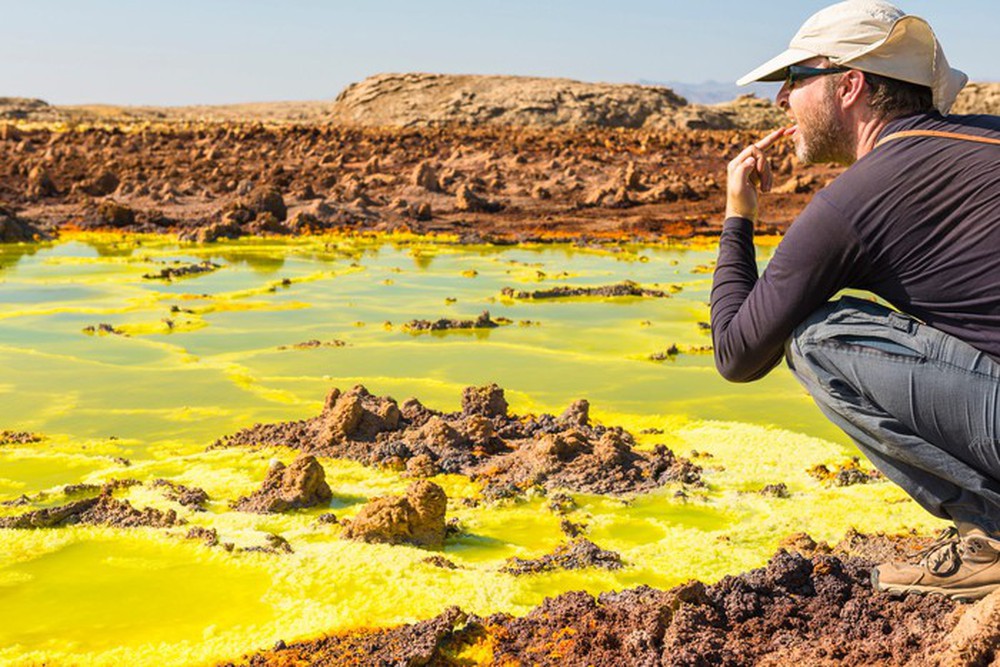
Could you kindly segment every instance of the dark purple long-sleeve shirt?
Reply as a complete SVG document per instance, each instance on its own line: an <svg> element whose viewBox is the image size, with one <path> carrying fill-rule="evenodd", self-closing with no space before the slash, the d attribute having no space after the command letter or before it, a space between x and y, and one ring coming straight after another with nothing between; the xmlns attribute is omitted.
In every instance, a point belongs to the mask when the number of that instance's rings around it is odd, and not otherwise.
<svg viewBox="0 0 1000 667"><path fill-rule="evenodd" d="M966 342L1000 361L1000 146L937 137L914 137L892 140L865 155L814 197L788 230L759 279L755 259L752 221L732 217L724 222L711 296L711 320L716 366L722 375L733 382L759 380L781 361L785 343L795 327L844 287L869 290L904 312ZM934 130L1000 138L1000 116L941 116L935 113L908 116L890 122L879 137L903 130Z"/></svg>

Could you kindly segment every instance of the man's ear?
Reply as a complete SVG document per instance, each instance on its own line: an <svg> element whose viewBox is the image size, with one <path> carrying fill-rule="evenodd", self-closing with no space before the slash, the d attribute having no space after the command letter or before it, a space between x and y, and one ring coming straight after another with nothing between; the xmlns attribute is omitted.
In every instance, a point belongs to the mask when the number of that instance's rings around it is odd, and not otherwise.
<svg viewBox="0 0 1000 667"><path fill-rule="evenodd" d="M861 71L855 70L850 70L843 74L837 87L838 99L840 100L842 107L846 109L856 105L863 98L865 89L865 80L864 75Z"/></svg>

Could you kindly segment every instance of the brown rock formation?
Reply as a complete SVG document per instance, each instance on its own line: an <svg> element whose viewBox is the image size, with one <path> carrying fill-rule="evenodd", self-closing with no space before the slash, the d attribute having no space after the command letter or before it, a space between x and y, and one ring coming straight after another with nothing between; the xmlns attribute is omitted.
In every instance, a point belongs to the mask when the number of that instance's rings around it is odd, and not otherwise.
<svg viewBox="0 0 1000 667"><path fill-rule="evenodd" d="M275 186L265 186L255 190L250 193L244 203L247 208L257 214L271 213L278 222L286 220L287 216L287 209L281 192Z"/></svg>
<svg viewBox="0 0 1000 667"><path fill-rule="evenodd" d="M129 207L110 199L101 202L98 207L97 213L101 223L105 226L115 228L122 228L135 224L136 219L134 211Z"/></svg>
<svg viewBox="0 0 1000 667"><path fill-rule="evenodd" d="M58 190L48 170L43 165L37 165L31 169L28 175L27 182L27 189L26 193L29 198L34 199L51 196L58 194Z"/></svg>
<svg viewBox="0 0 1000 667"><path fill-rule="evenodd" d="M484 311L475 319L455 319L443 318L436 320L413 320L404 324L403 329L410 332L439 331L462 329L491 329L500 326L498 322L491 319L489 311Z"/></svg>
<svg viewBox="0 0 1000 667"><path fill-rule="evenodd" d="M502 209L502 204L477 194L468 184L463 184L459 188L456 194L455 201L455 208L460 211L469 212L495 213Z"/></svg>
<svg viewBox="0 0 1000 667"><path fill-rule="evenodd" d="M526 299L533 300L574 297L616 297L627 296L661 298L669 298L671 293L661 290L646 288L632 281L627 280L617 284L588 287L559 286L547 289L528 291L518 291L506 286L501 291L502 296L513 299Z"/></svg>
<svg viewBox="0 0 1000 667"><path fill-rule="evenodd" d="M411 483L404 496L384 496L373 499L360 510L353 520L341 522L346 526L342 536L349 539L375 543L408 544L431 549L440 549L444 544L446 527L445 520L447 498L441 486L422 480Z"/></svg>
<svg viewBox="0 0 1000 667"><path fill-rule="evenodd" d="M463 392L461 412L446 414L430 410L411 398L400 408L392 398L373 396L361 385L345 393L332 389L321 414L307 421L255 426L219 440L212 447L270 444L294 447L313 454L353 459L369 465L399 470L418 478L444 473L466 474L484 483L484 496L491 500L513 497L530 491L555 492L562 490L619 495L645 492L668 483L700 485L700 468L659 444L651 450L636 450L634 438L623 430L590 423L587 402L576 402L559 417L543 415L520 418L507 414L508 406L500 386L468 387Z"/></svg>
<svg viewBox="0 0 1000 667"><path fill-rule="evenodd" d="M325 479L325 471L314 456L300 455L288 466L278 462L271 466L261 487L251 495L235 501L231 507L240 511L260 513L274 513L283 512L293 509L305 508L329 502L332 498L332 493Z"/></svg>
<svg viewBox="0 0 1000 667"><path fill-rule="evenodd" d="M363 387L359 385L342 395L338 389L333 389L327 397L325 408L317 420L312 426L315 434L315 445L322 447L349 440L371 442L379 433L397 430L400 419L400 410L393 399L373 396Z"/></svg>
<svg viewBox="0 0 1000 667"><path fill-rule="evenodd" d="M339 634L247 657L241 665L286 665L296 661L312 664L431 664L451 667L466 664L454 656L488 652L490 664L513 665L618 667L624 663L638 665L726 665L732 667L759 665L886 665L899 666L996 664L998 594L966 608L942 597L914 595L899 599L872 591L869 568L879 560L912 553L930 539L892 538L853 535L826 553L797 554L779 550L764 568L725 578L711 586L692 581L665 591L644 586L594 597L584 592L571 592L549 598L522 618L500 613L486 618L468 617L454 608L431 620L395 628Z"/></svg>
<svg viewBox="0 0 1000 667"><path fill-rule="evenodd" d="M462 415L477 415L489 418L507 416L508 405L505 399L503 389L494 383L483 387L467 387L463 389L462 400Z"/></svg>
<svg viewBox="0 0 1000 667"><path fill-rule="evenodd" d="M431 192L440 192L441 188L438 180L437 171L431 163L425 160L419 163L415 168L412 175L412 183L415 185Z"/></svg>
<svg viewBox="0 0 1000 667"><path fill-rule="evenodd" d="M577 538L571 542L559 545L553 552L535 559L510 558L500 571L515 575L533 574L558 569L581 569L594 567L604 569L615 570L623 567L621 557L618 553L602 549L585 538Z"/></svg>
<svg viewBox="0 0 1000 667"><path fill-rule="evenodd" d="M184 485L164 479L156 479L151 486L162 489L166 497L185 506L198 511L204 511L204 505L209 499L208 494L202 489L198 487L188 487Z"/></svg>

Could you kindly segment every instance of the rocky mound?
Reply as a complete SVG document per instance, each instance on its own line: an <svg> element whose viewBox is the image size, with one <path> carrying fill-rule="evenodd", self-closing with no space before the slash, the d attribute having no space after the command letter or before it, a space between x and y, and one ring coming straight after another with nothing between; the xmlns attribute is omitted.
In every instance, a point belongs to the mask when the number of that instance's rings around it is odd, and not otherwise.
<svg viewBox="0 0 1000 667"><path fill-rule="evenodd" d="M352 520L343 520L344 530L342 537L372 543L408 544L431 549L443 548L446 531L445 518L447 499L442 487L423 479L410 485L404 496L385 496L374 498L366 504Z"/></svg>
<svg viewBox="0 0 1000 667"><path fill-rule="evenodd" d="M329 664L408 664L463 665L465 655L482 655L488 664L576 665L619 666L625 654L633 665L832 665L849 664L908 665L994 665L1000 644L1000 591L969 607L938 596L889 597L872 590L868 571L875 562L908 554L929 539L851 535L838 545L803 554L779 550L766 567L723 579L710 587L694 581L666 591L643 587L597 596L578 591L551 598L520 619L502 613L481 619L452 608L433 619L396 628L337 635L246 656L237 665Z"/></svg>
<svg viewBox="0 0 1000 667"><path fill-rule="evenodd" d="M315 457L307 455L300 455L288 466L276 461L269 469L262 486L249 496L243 497L232 503L232 508L241 511L259 513L279 513L293 509L306 508L329 502L332 498L332 492L325 479L325 471Z"/></svg>
<svg viewBox="0 0 1000 667"><path fill-rule="evenodd" d="M503 76L449 75L421 73L387 74L373 76L345 88L337 97L333 116L337 121L353 124L376 126L427 126L457 124L470 125L493 124L520 126L563 126L642 127L650 117L660 117L686 105L686 101L667 88L652 86L595 84L563 79Z"/></svg>
<svg viewBox="0 0 1000 667"><path fill-rule="evenodd" d="M218 440L212 447L286 445L310 454L357 460L364 464L404 470L413 477L428 477L442 472L464 474L482 482L486 499L513 497L532 489L547 492L563 489L578 492L623 495L649 491L671 482L700 485L700 468L659 444L650 451L636 451L634 437L624 430L590 423L588 402L577 401L560 416L546 415L520 417L508 415L503 389L495 385L465 388L460 412L445 414L428 408L411 398L399 406L393 398L374 396L360 385L345 393L333 388L320 415L310 420L255 426Z"/></svg>

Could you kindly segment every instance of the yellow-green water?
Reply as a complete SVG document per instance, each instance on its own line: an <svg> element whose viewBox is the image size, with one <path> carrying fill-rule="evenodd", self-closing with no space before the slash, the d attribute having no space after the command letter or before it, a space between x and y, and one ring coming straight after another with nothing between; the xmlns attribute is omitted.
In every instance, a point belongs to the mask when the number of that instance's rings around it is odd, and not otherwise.
<svg viewBox="0 0 1000 667"><path fill-rule="evenodd" d="M852 525L868 531L937 525L890 483L829 489L805 473L812 464L841 462L855 453L847 438L826 422L785 368L752 385L730 385L716 375L710 354L683 354L659 364L646 358L671 346L698 347L711 342L697 322L707 321L712 247L624 246L613 252L561 245L499 249L393 237L230 242L208 246L181 245L164 238L79 235L48 245L0 247L0 428L45 434L42 443L0 446L0 501L30 495L36 502L26 507L0 507L0 516L64 502L63 485L127 477L149 482L160 477L208 491L208 512L192 512L145 485L119 492L134 505L174 509L191 523L217 529L221 540L245 547L265 544L267 533L280 533L292 544L294 554L231 553L183 538L188 526L169 530L74 527L32 531L0 530L0 663L203 665L253 649L333 630L391 624L429 617L452 603L474 613L523 613L546 597L573 589L599 591L645 584L667 587L693 577L709 581L763 564L782 536L798 530L835 541ZM410 547L361 544L338 539L338 528L314 520L326 510L350 518L370 496L405 490L409 480L342 460L322 460L335 498L329 507L272 517L230 512L228 502L257 488L272 458L293 459L292 451L205 450L215 438L259 421L282 421L315 415L328 389L363 383L371 391L449 411L458 408L462 387L491 382L504 386L513 413L558 412L576 398L590 399L593 419L632 430L661 429L640 439L644 446L662 442L679 452L702 451L708 489L681 500L670 488L628 500L582 495L570 519L588 524L590 540L621 553L628 566L620 571L559 572L518 578L499 572L506 558L541 556L565 539L542 498L504 506L448 507L466 531L443 551L460 568L447 571L421 562L429 553ZM505 301L499 290L606 284L627 279L677 292L669 299L563 299L545 302ZM487 331L408 334L400 326L410 319L473 318L484 309L515 324ZM142 278L176 261L207 261L222 265L216 272L165 282ZM450 499L476 495L477 488L462 477L440 477ZM786 482L791 499L766 498L752 492L774 482ZM129 336L84 334L84 327L108 322ZM345 341L343 347L281 348L312 339Z"/></svg>

